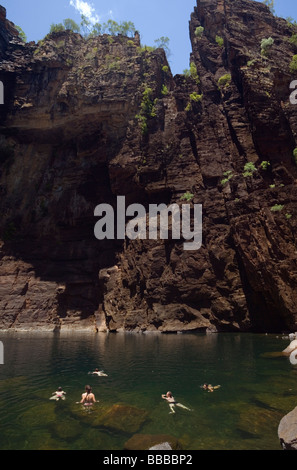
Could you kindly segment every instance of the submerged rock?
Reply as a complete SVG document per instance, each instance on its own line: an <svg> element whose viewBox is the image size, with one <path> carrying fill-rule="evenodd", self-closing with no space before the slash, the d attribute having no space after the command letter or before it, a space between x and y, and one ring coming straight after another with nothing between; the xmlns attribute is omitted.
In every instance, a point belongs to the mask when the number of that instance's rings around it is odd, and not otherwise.
<svg viewBox="0 0 297 470"><path fill-rule="evenodd" d="M55 439L47 430L43 429L38 431L32 431L26 440L23 450L53 450L57 451L62 450L70 450L66 442L61 439Z"/></svg>
<svg viewBox="0 0 297 470"><path fill-rule="evenodd" d="M17 389L23 388L25 391L28 386L28 378L24 376L20 376L16 377L13 377L5 379L0 380L0 391L1 393L8 392L12 389L15 388L19 388Z"/></svg>
<svg viewBox="0 0 297 470"><path fill-rule="evenodd" d="M55 407L52 403L38 404L32 407L25 411L20 415L19 422L23 425L27 427L42 426L47 426L52 424L56 421L57 417L55 411Z"/></svg>
<svg viewBox="0 0 297 470"><path fill-rule="evenodd" d="M135 434L125 443L124 448L126 450L170 450L168 449L175 450L181 450L182 448L180 444L176 438L172 436L166 435Z"/></svg>
<svg viewBox="0 0 297 470"><path fill-rule="evenodd" d="M56 437L64 440L77 438L82 434L83 430L82 425L76 420L70 417L67 417L63 416L61 417L57 417L57 422L54 424L53 429L54 437Z"/></svg>
<svg viewBox="0 0 297 470"><path fill-rule="evenodd" d="M270 392L266 392L258 393L254 395L254 399L260 404L264 407L268 408L272 408L279 411L283 413L290 409L295 405L296 401L296 394L289 391L283 394L275 394Z"/></svg>
<svg viewBox="0 0 297 470"><path fill-rule="evenodd" d="M145 410L143 410L132 406L120 404L116 404L105 410L99 410L99 409L91 414L90 422L92 423L92 426L102 426L113 429L119 431L130 433L134 433L138 431L145 422L149 413Z"/></svg>
<svg viewBox="0 0 297 470"><path fill-rule="evenodd" d="M251 435L258 436L269 434L274 434L281 415L280 411L257 406L251 406L245 408L240 414L238 422L238 428L239 430Z"/></svg>

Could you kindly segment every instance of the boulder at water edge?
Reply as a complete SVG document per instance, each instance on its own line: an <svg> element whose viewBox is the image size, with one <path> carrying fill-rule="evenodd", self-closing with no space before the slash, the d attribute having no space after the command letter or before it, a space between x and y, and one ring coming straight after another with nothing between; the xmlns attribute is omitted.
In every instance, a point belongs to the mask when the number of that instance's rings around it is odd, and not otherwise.
<svg viewBox="0 0 297 470"><path fill-rule="evenodd" d="M168 442L164 442L160 444L158 444L150 448L149 450L173 450L171 446Z"/></svg>
<svg viewBox="0 0 297 470"><path fill-rule="evenodd" d="M296 349L297 347L297 339L296 339L292 341L291 341L287 348L286 348L281 352L286 355L290 355L292 351Z"/></svg>
<svg viewBox="0 0 297 470"><path fill-rule="evenodd" d="M284 450L297 450L297 407L296 407L281 419L278 429L278 436L280 440L281 445Z"/></svg>

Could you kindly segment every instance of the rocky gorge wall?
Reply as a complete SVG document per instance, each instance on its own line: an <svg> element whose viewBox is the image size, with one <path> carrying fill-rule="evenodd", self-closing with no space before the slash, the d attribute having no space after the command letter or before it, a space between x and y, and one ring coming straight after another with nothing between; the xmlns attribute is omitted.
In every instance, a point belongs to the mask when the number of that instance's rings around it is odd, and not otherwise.
<svg viewBox="0 0 297 470"><path fill-rule="evenodd" d="M289 102L290 84L297 76L289 68L297 47L289 40L296 31L286 20L274 17L264 4L248 0L198 0L189 24L192 46L190 74L172 76L164 51L141 48L138 33L134 38L101 36L87 40L72 31L53 33L38 43L23 43L0 9L0 80L4 83L5 101L0 110L0 328L96 328L100 331L246 331L267 332L296 330L297 301L296 284L297 168L292 156L297 136L297 107ZM105 202L116 208L116 196L125 196L127 204L138 203L148 208L150 204L183 204L184 193L192 194L190 204L203 204L203 244L198 251L183 250L183 240L97 240L94 235L94 208ZM261 40L271 37L275 40L266 55L261 54ZM250 172L244 169L249 162Z"/></svg>

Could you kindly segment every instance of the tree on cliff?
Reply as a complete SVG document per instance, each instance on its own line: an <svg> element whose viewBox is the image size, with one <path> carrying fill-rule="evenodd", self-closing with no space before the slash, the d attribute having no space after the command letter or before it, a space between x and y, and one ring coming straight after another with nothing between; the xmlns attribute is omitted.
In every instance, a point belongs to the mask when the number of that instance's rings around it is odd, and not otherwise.
<svg viewBox="0 0 297 470"><path fill-rule="evenodd" d="M274 14L275 13L274 4L274 0L263 0L263 3L267 5L271 12L272 13Z"/></svg>
<svg viewBox="0 0 297 470"><path fill-rule="evenodd" d="M169 47L169 43L170 39L167 37L162 36L154 41L156 45L157 48L163 48L168 58L171 54L171 52Z"/></svg>
<svg viewBox="0 0 297 470"><path fill-rule="evenodd" d="M128 37L134 37L136 30L134 23L130 21L124 21L120 23L110 19L105 23L102 24L98 23L92 24L85 15L81 15L81 21L80 25L71 19L66 19L61 23L51 25L50 29L50 33L69 30L82 35L86 39L104 34L108 34L112 36L121 35ZM156 48L163 48L168 58L171 54L169 44L170 38L162 36L154 41L156 45L155 47L143 46L148 50L153 50Z"/></svg>
<svg viewBox="0 0 297 470"><path fill-rule="evenodd" d="M19 34L20 39L24 42L27 42L27 37L26 35L20 26L15 25L15 27L17 30Z"/></svg>
<svg viewBox="0 0 297 470"><path fill-rule="evenodd" d="M63 22L65 29L66 30L70 30L77 33L80 33L80 26L73 20L69 18L67 20L66 18Z"/></svg>
<svg viewBox="0 0 297 470"><path fill-rule="evenodd" d="M63 21L63 25L62 23L55 24L51 24L50 31L50 33L63 31L67 30L70 30L77 33L80 33L80 26L73 20L69 18L68 18Z"/></svg>
<svg viewBox="0 0 297 470"><path fill-rule="evenodd" d="M63 23L52 24L50 29L50 33L55 32L70 30L76 33L82 34L86 39L90 37L98 36L104 34L116 35L121 34L125 36L133 36L136 31L134 24L130 21L126 21L119 23L111 19L102 24L98 23L92 24L85 15L81 15L81 22L79 26L74 20L69 18L64 20Z"/></svg>

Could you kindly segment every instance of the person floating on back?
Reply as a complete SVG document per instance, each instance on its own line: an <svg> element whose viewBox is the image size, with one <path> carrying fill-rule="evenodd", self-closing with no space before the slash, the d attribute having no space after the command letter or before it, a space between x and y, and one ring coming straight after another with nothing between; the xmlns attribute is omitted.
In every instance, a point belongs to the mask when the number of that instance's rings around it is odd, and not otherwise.
<svg viewBox="0 0 297 470"><path fill-rule="evenodd" d="M52 397L50 397L50 400L54 400L58 401L62 399L62 400L66 400L65 399L66 392L62 390L62 386L61 388L60 386L56 392L53 392Z"/></svg>
<svg viewBox="0 0 297 470"><path fill-rule="evenodd" d="M161 397L166 400L169 403L170 411L171 409L170 413L175 413L175 406L176 406L180 407L189 411L191 411L190 409L178 402L176 402L171 392L169 390L166 394L162 394Z"/></svg>
<svg viewBox="0 0 297 470"><path fill-rule="evenodd" d="M99 371L99 370L97 367L94 372L91 373L94 375L102 376L106 376L108 375L103 372L104 371Z"/></svg>

